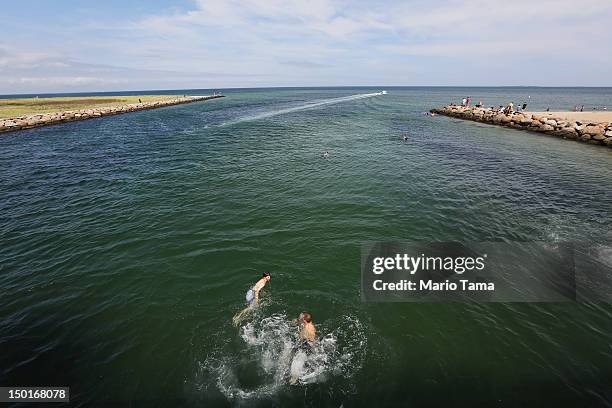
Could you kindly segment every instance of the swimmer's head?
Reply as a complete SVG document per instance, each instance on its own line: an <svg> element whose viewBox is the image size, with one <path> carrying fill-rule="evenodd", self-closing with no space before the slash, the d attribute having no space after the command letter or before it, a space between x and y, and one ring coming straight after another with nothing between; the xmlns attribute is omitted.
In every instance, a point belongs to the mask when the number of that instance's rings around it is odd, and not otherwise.
<svg viewBox="0 0 612 408"><path fill-rule="evenodd" d="M264 278L268 280L268 282L271 278L271 277L270 273L266 272L264 272L262 276Z"/></svg>
<svg viewBox="0 0 612 408"><path fill-rule="evenodd" d="M310 313L308 312L302 312L299 317L300 320L306 322L304 323L309 323L312 321L312 317Z"/></svg>

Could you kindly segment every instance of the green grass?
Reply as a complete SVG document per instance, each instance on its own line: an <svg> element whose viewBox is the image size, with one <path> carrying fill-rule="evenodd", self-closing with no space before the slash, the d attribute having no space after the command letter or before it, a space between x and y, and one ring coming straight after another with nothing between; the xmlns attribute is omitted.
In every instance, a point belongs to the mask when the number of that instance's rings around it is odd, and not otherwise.
<svg viewBox="0 0 612 408"><path fill-rule="evenodd" d="M85 109L123 105L134 103L138 103L139 99L144 102L160 101L179 97L176 95L138 95L134 96L110 96L68 97L28 98L0 99L0 118L10 118L30 115L35 114Z"/></svg>

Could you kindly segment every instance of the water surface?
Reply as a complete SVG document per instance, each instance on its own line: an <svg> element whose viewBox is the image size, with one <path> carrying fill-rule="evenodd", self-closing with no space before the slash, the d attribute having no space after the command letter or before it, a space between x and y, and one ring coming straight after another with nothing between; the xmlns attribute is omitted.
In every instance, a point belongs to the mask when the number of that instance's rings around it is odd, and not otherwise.
<svg viewBox="0 0 612 408"><path fill-rule="evenodd" d="M365 304L360 301L360 244L365 241L451 240L466 241L576 241L609 244L612 239L612 149L455 119L423 115L429 109L469 95L488 106L528 100L532 110L564 110L575 104L612 107L612 89L476 88L388 88L389 95L373 96L374 88L227 90L227 98L17 132L0 137L0 384L7 385L70 385L76 407L117 403L141 406L278 405L339 406L477 404L509 406L542 405L600 406L609 403L612 372L612 308L605 304ZM298 386L287 385L295 329L287 323L303 310L312 311L322 341ZM264 270L273 273L260 310L236 328L230 318L243 307L244 293ZM410 134L407 143L399 139L403 132Z"/></svg>

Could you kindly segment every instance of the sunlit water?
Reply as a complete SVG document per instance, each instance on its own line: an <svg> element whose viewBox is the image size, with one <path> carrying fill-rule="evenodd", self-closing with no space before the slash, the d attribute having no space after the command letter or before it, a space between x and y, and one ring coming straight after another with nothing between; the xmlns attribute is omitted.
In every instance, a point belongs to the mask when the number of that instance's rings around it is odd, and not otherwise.
<svg viewBox="0 0 612 408"><path fill-rule="evenodd" d="M423 114L426 110L470 95L488 105L528 101L531 109L565 109L576 104L612 107L611 89L387 88L389 95L373 95L379 88L233 90L225 92L228 98L31 130L0 136L0 385L70 385L75 406L119 404L142 406L278 405L341 406L480 404L507 406L602 405L610 398L612 371L612 306L604 304L367 304L360 300L360 244L366 241L418 240L501 241L574 241L610 244L612 197L612 150L535 134ZM231 317L244 306L244 294L264 270L273 275L259 308L235 327ZM312 354L297 350L296 330L290 321L305 309L313 314L320 340Z"/></svg>

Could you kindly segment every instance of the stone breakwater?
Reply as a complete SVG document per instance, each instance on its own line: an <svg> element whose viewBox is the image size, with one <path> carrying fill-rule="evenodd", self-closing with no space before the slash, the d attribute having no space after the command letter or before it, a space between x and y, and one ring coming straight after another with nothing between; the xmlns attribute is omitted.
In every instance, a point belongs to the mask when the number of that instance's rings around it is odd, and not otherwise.
<svg viewBox="0 0 612 408"><path fill-rule="evenodd" d="M209 96L188 96L159 101L136 103L116 106L92 108L59 112L35 114L26 116L4 119L0 119L0 133L20 130L72 121L90 119L105 116L158 108L218 98L223 97L223 95L213 95Z"/></svg>
<svg viewBox="0 0 612 408"><path fill-rule="evenodd" d="M593 122L550 117L543 115L517 112L509 114L502 113L494 109L456 106L452 105L437 109L433 109L429 112L452 117L508 127L516 129L527 130L592 144L612 147L612 122Z"/></svg>

